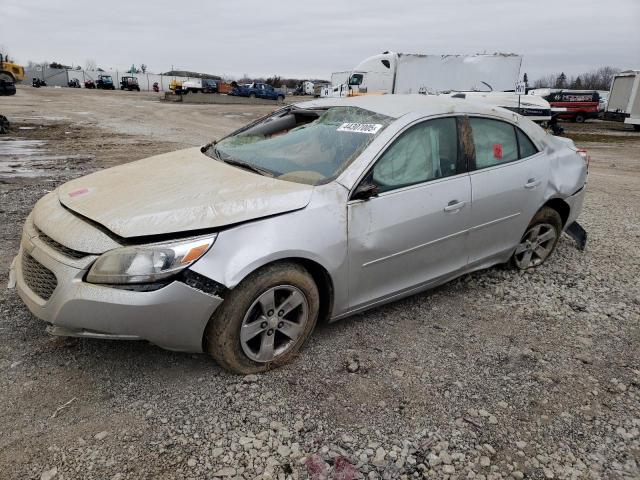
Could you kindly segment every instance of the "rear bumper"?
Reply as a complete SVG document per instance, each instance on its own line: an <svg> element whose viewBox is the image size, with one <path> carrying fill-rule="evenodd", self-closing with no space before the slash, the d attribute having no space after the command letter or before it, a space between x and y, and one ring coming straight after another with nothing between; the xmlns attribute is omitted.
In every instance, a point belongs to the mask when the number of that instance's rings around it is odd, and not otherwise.
<svg viewBox="0 0 640 480"><path fill-rule="evenodd" d="M10 278L14 279L19 296L34 315L48 323L50 332L59 335L96 338L145 340L167 349L180 351L201 352L204 329L213 312L221 304L222 299L176 281L158 290L147 292L123 290L84 282L83 278L96 257L92 256L62 263L59 253L34 236L23 233L20 250L13 263ZM32 273L23 271L23 258L26 255L54 274L57 282L51 294L45 300L28 285L34 285L33 278L25 278L25 274L32 276Z"/></svg>
<svg viewBox="0 0 640 480"><path fill-rule="evenodd" d="M566 230L572 223L576 221L582 211L585 193L586 191L586 183L582 188L572 195L564 199L570 208L570 212L564 228Z"/></svg>

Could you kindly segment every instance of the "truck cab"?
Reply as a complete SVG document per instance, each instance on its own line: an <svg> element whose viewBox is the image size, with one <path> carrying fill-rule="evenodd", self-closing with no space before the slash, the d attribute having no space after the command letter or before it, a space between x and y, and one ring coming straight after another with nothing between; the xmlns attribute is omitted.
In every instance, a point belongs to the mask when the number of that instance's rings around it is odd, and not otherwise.
<svg viewBox="0 0 640 480"><path fill-rule="evenodd" d="M397 60L397 54L388 52L373 56L366 59L355 67L348 80L349 95L367 94L393 93L395 75Z"/></svg>

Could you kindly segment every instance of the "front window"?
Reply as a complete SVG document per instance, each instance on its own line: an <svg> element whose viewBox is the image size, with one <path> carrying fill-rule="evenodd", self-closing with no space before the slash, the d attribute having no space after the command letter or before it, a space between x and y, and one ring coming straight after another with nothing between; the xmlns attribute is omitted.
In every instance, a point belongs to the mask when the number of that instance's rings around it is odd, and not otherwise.
<svg viewBox="0 0 640 480"><path fill-rule="evenodd" d="M373 182L379 187L379 191L383 192L456 174L458 169L458 143L456 122L455 118L449 117L427 121L414 126L403 133L385 152L373 168L372 175Z"/></svg>
<svg viewBox="0 0 640 480"><path fill-rule="evenodd" d="M363 74L354 74L350 77L349 84L349 85L356 86L358 86L362 84L363 78Z"/></svg>
<svg viewBox="0 0 640 480"><path fill-rule="evenodd" d="M322 110L300 109L294 107L280 112L225 139L206 150L206 154L223 161L256 170L279 179L309 184L324 183L338 174L366 148L371 142L393 119L386 116L356 107L334 107Z"/></svg>

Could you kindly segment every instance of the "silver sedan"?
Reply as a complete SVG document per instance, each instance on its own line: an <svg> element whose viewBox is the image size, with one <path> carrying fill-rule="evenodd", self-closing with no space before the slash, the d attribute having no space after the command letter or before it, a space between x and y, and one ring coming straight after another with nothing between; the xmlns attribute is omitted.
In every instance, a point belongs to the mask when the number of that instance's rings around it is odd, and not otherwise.
<svg viewBox="0 0 640 480"><path fill-rule="evenodd" d="M108 339L143 339L168 349L209 353L224 367L237 373L260 372L289 362L307 340L318 321L332 321L439 285L463 274L507 261L520 270L538 267L551 255L562 232L573 224L581 211L587 178L588 157L569 140L550 136L534 123L509 111L461 99L411 95L386 95L319 100L286 107L239 130L220 141L205 146L152 157L75 179L41 198L26 221L19 252L12 265L11 279L28 308L46 323L51 334Z"/></svg>

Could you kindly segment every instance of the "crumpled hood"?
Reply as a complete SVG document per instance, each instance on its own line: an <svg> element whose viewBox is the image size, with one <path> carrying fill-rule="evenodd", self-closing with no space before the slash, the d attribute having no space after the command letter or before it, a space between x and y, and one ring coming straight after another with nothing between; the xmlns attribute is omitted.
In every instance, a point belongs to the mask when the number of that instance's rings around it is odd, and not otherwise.
<svg viewBox="0 0 640 480"><path fill-rule="evenodd" d="M91 174L71 181L61 186L58 192L60 202L69 209L105 227L117 235L125 238L183 232L219 227L303 208L309 203L313 186L274 179L222 163L201 153L199 147L183 150L151 157Z"/></svg>

